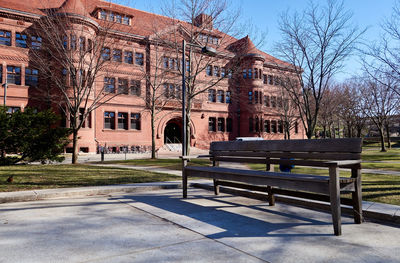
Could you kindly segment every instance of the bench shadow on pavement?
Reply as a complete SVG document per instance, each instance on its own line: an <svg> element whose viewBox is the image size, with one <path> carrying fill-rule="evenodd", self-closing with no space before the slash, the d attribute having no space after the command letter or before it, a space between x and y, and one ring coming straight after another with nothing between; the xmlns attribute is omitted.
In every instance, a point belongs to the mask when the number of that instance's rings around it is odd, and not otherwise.
<svg viewBox="0 0 400 263"><path fill-rule="evenodd" d="M255 203L250 201L248 205L243 203L244 198L240 202L235 202L236 198L228 195L216 196L192 193L186 199L182 199L180 190L172 193L159 195L155 194L125 195L113 198L120 200L154 215L203 234L210 238L241 237L271 237L320 236L333 236L332 225L329 214L322 216L321 220L314 218L319 216L308 217L300 215L306 210L303 209L297 213L293 211L297 207L289 206L285 206L279 209L269 208L267 203ZM217 233L209 234L204 234L199 226L199 224L208 224L223 230ZM139 205L135 205L136 202L145 204L147 208L143 208ZM193 221L195 230L190 226L188 221ZM159 210L150 209L152 207L164 210L159 214ZM307 226L307 228L298 229L297 226ZM189 217L185 223L183 216ZM310 210L307 214L315 212ZM330 226L321 228L320 226ZM347 221L343 224L349 224Z"/></svg>

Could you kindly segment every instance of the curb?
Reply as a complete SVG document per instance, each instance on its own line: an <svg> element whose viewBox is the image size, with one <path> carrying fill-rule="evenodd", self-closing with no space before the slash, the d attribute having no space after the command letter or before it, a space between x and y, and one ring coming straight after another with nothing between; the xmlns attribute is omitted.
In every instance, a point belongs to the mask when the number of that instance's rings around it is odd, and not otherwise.
<svg viewBox="0 0 400 263"><path fill-rule="evenodd" d="M292 204L297 206L314 209L325 211L331 211L330 204L326 202L312 200L286 196L275 194L276 201L288 204ZM363 210L364 223L366 220L394 224L400 224L400 208L398 209L399 213L390 214L377 211L369 210L372 205L371 205L364 209ZM220 186L220 191L226 193L255 199L264 201L268 200L267 194L263 194L263 193L224 187ZM191 183L190 186L207 190L214 191L213 185L200 183ZM341 205L342 214L353 217L353 210L351 206Z"/></svg>
<svg viewBox="0 0 400 263"><path fill-rule="evenodd" d="M157 190L164 189L176 189L181 188L181 182L173 182L149 183L136 184L114 185L106 186L71 188L50 189L42 190L36 190L13 192L0 193L0 203L19 202L30 201L34 201L52 198L73 197L83 197L99 195L104 195L121 192L123 193L140 192Z"/></svg>

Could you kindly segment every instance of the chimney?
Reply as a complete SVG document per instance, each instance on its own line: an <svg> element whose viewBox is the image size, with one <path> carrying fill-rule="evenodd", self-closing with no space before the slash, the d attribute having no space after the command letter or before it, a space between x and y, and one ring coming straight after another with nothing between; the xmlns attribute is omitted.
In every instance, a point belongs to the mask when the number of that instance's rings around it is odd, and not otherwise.
<svg viewBox="0 0 400 263"><path fill-rule="evenodd" d="M195 26L204 28L209 29L211 30L213 27L213 22L212 17L206 14L202 13L201 12L194 20L194 24Z"/></svg>

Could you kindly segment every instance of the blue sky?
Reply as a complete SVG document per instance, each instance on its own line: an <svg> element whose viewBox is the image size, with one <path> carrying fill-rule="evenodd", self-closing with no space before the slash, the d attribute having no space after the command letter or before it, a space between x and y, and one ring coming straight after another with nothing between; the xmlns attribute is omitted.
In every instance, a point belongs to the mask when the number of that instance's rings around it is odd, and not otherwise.
<svg viewBox="0 0 400 263"><path fill-rule="evenodd" d="M301 10L310 2L307 0L231 0L234 8L240 8L242 13L242 23L246 22L250 17L252 23L257 26L262 30L267 30L268 32L263 50L269 54L274 55L273 47L275 42L280 41L280 34L278 28L278 22L280 14L289 8L292 10ZM380 33L380 25L385 18L390 17L395 0L344 0L345 8L353 12L353 23L362 28L369 27L364 37L367 42L378 41ZM142 10L162 14L160 7L163 0L116 0L112 2L116 2ZM356 74L360 66L358 60L358 56L353 56L345 62L345 67L342 72L336 76L338 81L344 80L352 75ZM323 3L323 0L315 0L315 2Z"/></svg>

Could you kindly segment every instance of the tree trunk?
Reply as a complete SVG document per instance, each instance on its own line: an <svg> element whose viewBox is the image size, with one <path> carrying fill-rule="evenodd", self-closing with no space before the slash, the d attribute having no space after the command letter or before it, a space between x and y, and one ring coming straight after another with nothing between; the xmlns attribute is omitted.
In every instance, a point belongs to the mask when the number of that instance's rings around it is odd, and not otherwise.
<svg viewBox="0 0 400 263"><path fill-rule="evenodd" d="M380 127L379 130L381 145L381 152L386 152L385 144L384 139L384 134L383 127Z"/></svg>
<svg viewBox="0 0 400 263"><path fill-rule="evenodd" d="M385 126L387 138L387 148L390 149L391 149L391 145L390 134L390 128L388 124L385 125Z"/></svg>
<svg viewBox="0 0 400 263"><path fill-rule="evenodd" d="M190 153L190 141L191 136L190 127L190 121L191 107L191 103L188 99L186 115L186 123L184 124L186 128L186 136L187 137L182 139L184 140L186 139L186 155L189 155Z"/></svg>
<svg viewBox="0 0 400 263"><path fill-rule="evenodd" d="M151 159L156 159L156 153L155 136L155 127L154 118L155 120L154 115L154 110L151 114L151 124L152 140L152 144L151 155Z"/></svg>
<svg viewBox="0 0 400 263"><path fill-rule="evenodd" d="M78 131L74 130L72 134L73 134L73 140L72 138L73 147L72 160L72 164L76 164L77 163L78 155Z"/></svg>

